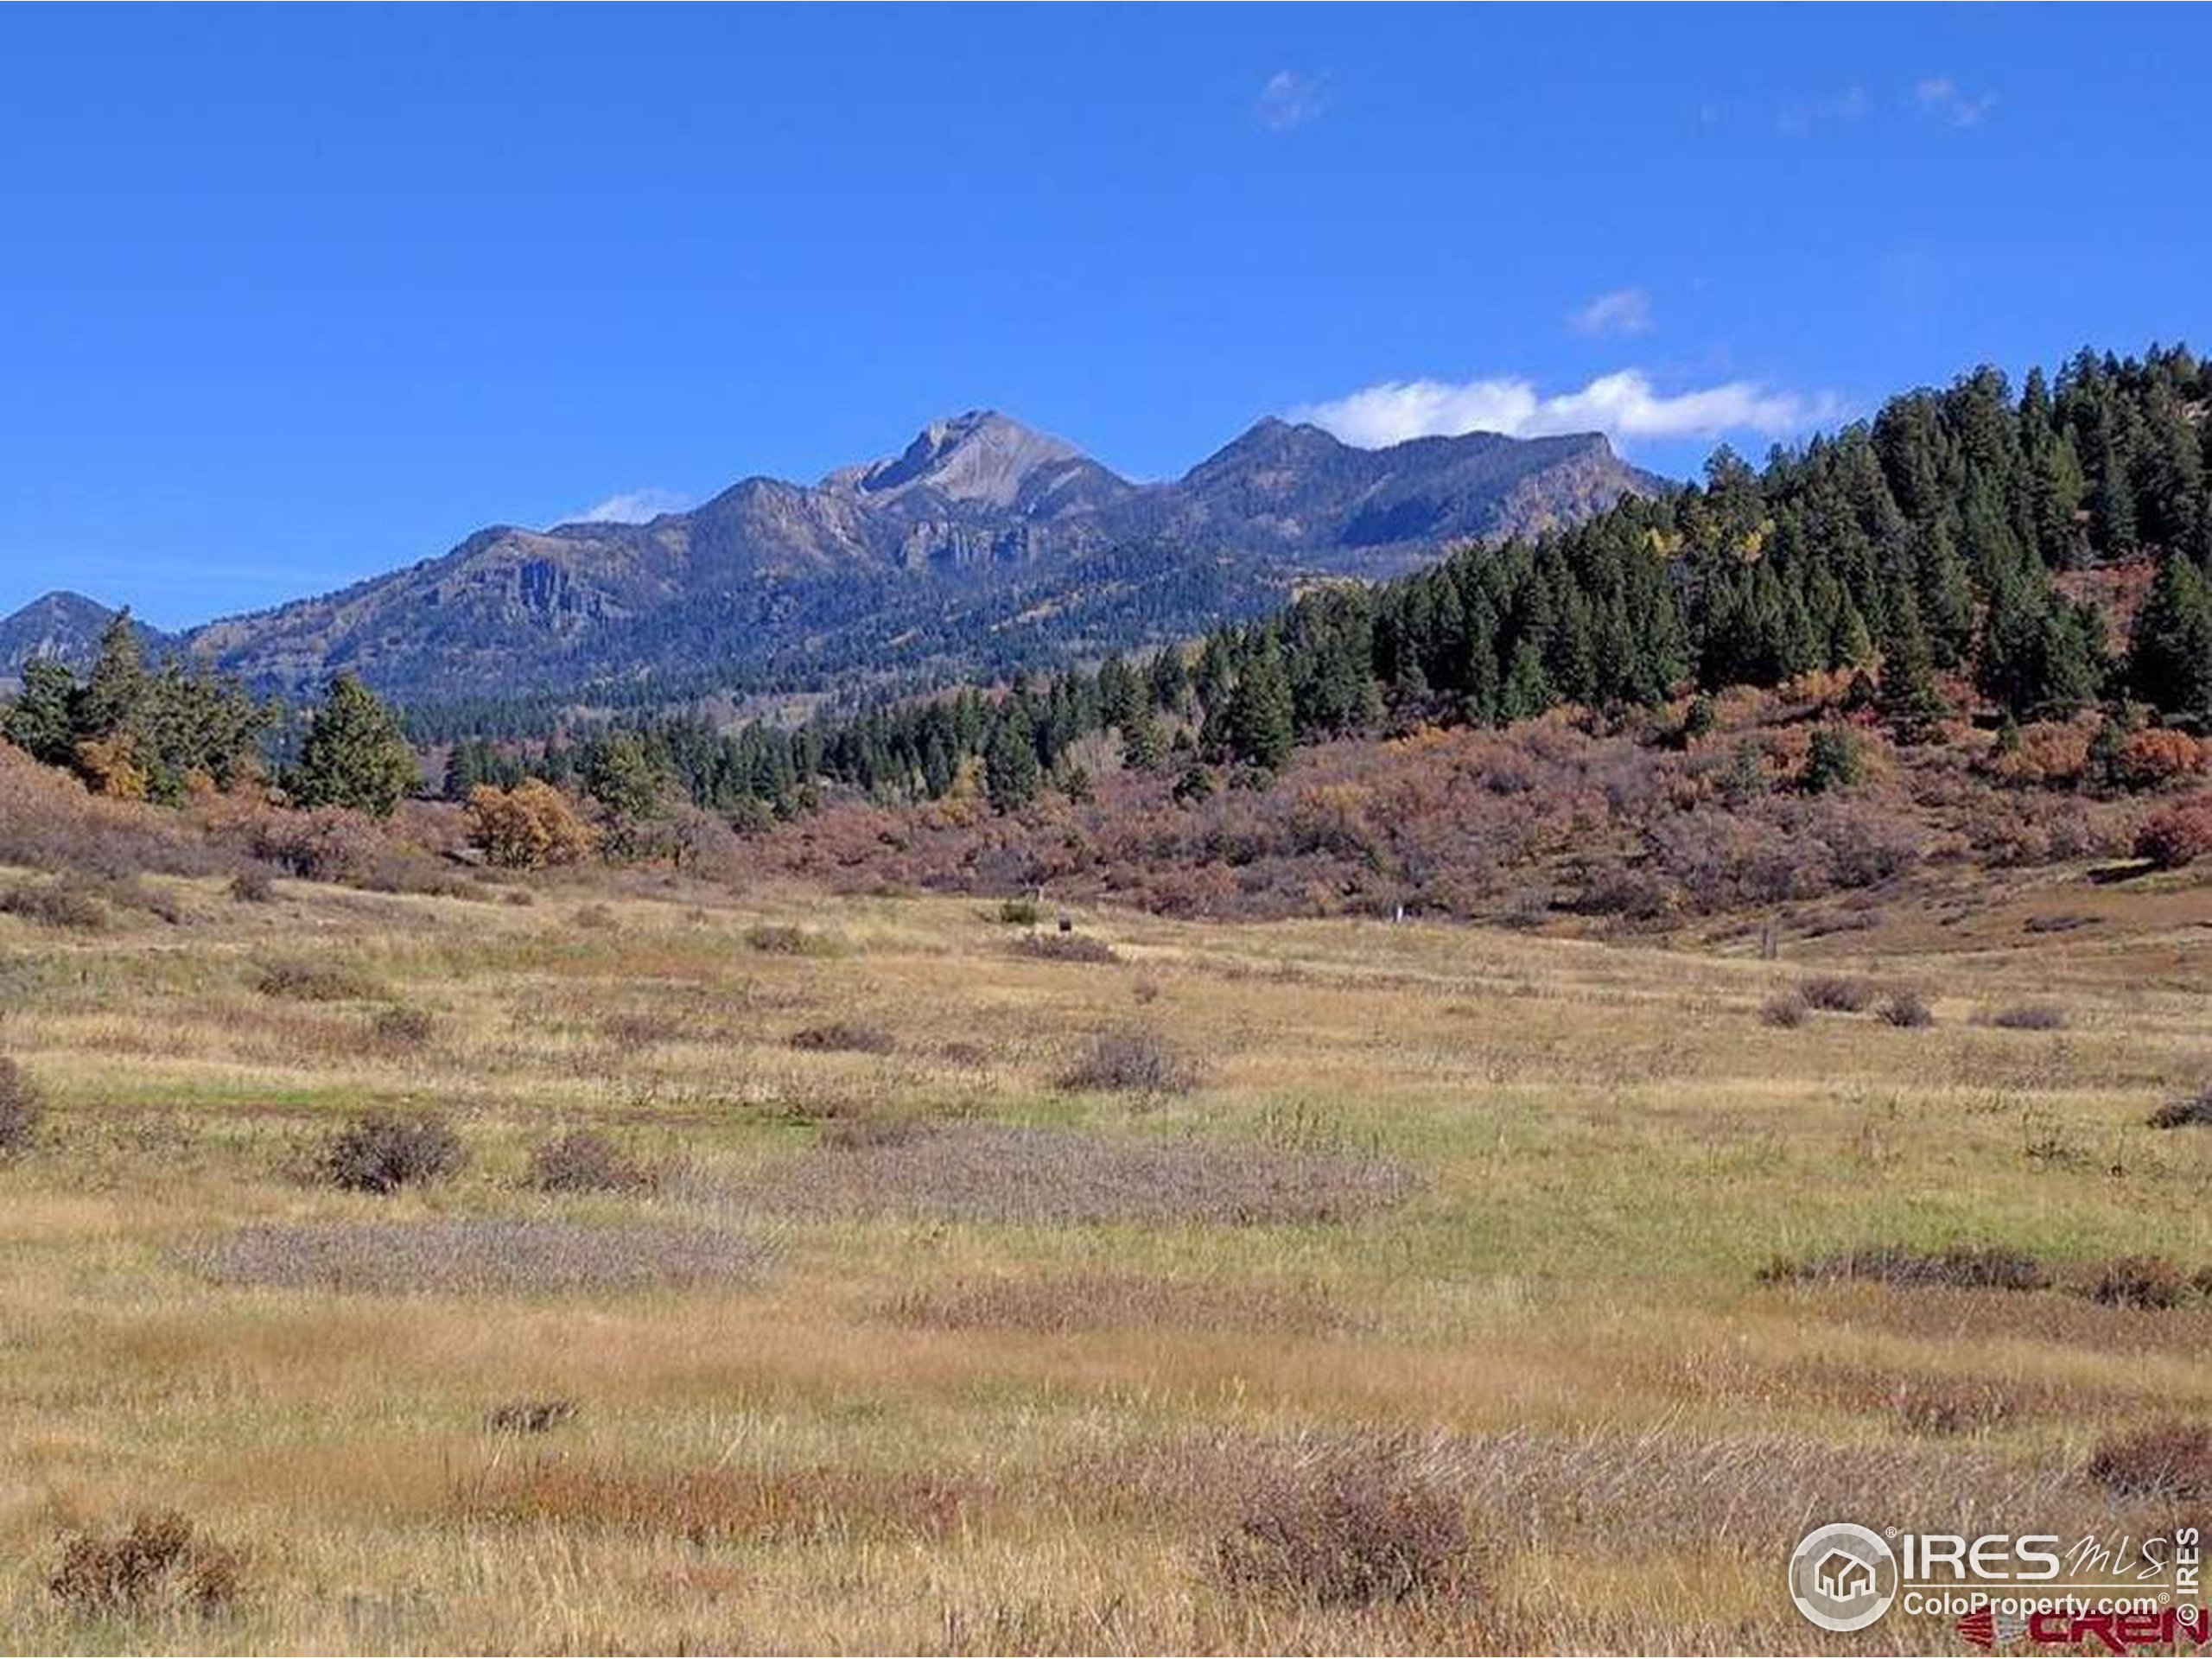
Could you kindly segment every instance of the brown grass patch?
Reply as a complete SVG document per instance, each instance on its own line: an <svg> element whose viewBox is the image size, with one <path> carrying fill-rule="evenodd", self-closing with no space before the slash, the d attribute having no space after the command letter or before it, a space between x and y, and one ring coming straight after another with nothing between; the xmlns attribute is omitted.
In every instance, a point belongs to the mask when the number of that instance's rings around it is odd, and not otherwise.
<svg viewBox="0 0 2212 1659"><path fill-rule="evenodd" d="M842 1466L779 1471L709 1468L665 1470L548 1458L519 1467L487 1470L458 1493L458 1508L472 1520L670 1535L696 1545L769 1541L830 1541L858 1536L931 1540L953 1535L995 1493L991 1483L972 1473L873 1470Z"/></svg>
<svg viewBox="0 0 2212 1659"><path fill-rule="evenodd" d="M756 1277L766 1259L760 1246L726 1230L676 1224L586 1225L558 1220L455 1217L413 1222L272 1224L238 1230L189 1252L188 1262L216 1281L237 1285L382 1294L510 1294L521 1295L624 1292L747 1282Z"/></svg>
<svg viewBox="0 0 2212 1659"><path fill-rule="evenodd" d="M823 1146L732 1194L756 1208L801 1214L907 1214L950 1221L1048 1224L1120 1221L1229 1224L1344 1221L1402 1201L1414 1185L1408 1171L1381 1160L1288 1154L1243 1143L1190 1140L1115 1140L1071 1130L966 1124L909 1129L891 1139L855 1147Z"/></svg>
<svg viewBox="0 0 2212 1659"><path fill-rule="evenodd" d="M1060 1274L980 1277L910 1291L887 1305L885 1316L900 1324L944 1330L998 1330L1052 1334L1124 1328L1154 1328L1213 1332L1316 1334L1346 1329L1353 1323L1345 1313L1311 1289L1286 1286L1171 1279L1100 1268Z"/></svg>
<svg viewBox="0 0 2212 1659"><path fill-rule="evenodd" d="M1859 1013L1872 1006L1877 995L1876 988L1867 981L1834 976L1823 976L1807 979L1798 989L1808 1006L1822 1011Z"/></svg>
<svg viewBox="0 0 2212 1659"><path fill-rule="evenodd" d="M501 1402L486 1412L486 1427L495 1433L520 1434L545 1434L574 1421L581 1409L576 1401L563 1396L522 1398Z"/></svg>
<svg viewBox="0 0 2212 1659"><path fill-rule="evenodd" d="M2118 1258L2089 1270L2078 1286L2081 1294L2105 1306L2159 1310L2177 1306L2192 1291L2190 1280L2184 1271L2164 1256L2145 1255Z"/></svg>
<svg viewBox="0 0 2212 1659"><path fill-rule="evenodd" d="M1014 941L1011 949L1018 956L1045 961L1091 964L1109 964L1119 961L1118 955L1107 941L1086 935L1070 933L1033 933Z"/></svg>

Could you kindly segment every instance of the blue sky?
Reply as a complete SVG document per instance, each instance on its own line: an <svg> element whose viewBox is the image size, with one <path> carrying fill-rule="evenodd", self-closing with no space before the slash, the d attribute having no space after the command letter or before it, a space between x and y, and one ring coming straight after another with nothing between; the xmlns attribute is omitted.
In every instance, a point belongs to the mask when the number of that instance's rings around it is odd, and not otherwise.
<svg viewBox="0 0 2212 1659"><path fill-rule="evenodd" d="M548 524L613 500L690 501L752 472L804 478L898 447L931 416L989 404L1071 438L1131 476L1172 476L1267 412L1305 411L1362 442L1432 429L1606 427L1645 465L1689 473L1718 435L1747 450L1986 359L2018 370L2086 344L2209 343L2204 92L2212 16L2198 9L31 9L0 12L1 613L50 587L73 587L172 626L280 601L438 553L486 523Z"/></svg>

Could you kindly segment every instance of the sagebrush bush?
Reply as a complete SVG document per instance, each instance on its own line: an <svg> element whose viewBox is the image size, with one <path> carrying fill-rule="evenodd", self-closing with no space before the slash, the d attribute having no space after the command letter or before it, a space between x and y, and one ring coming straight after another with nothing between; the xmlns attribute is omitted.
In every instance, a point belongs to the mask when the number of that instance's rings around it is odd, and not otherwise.
<svg viewBox="0 0 2212 1659"><path fill-rule="evenodd" d="M577 1129L535 1147L530 1158L529 1185L545 1193L574 1193L638 1191L652 1184L648 1172L620 1146L602 1135Z"/></svg>
<svg viewBox="0 0 2212 1659"><path fill-rule="evenodd" d="M1389 1442L1360 1442L1325 1448L1308 1459L1266 1471L1246 1497L1236 1525L1215 1545L1213 1564L1217 1576L1231 1591L1322 1606L1470 1600L1478 1589L1474 1535L1465 1507L1446 1484L1424 1474L1411 1454Z"/></svg>
<svg viewBox="0 0 2212 1659"><path fill-rule="evenodd" d="M1105 1033L1096 1038L1085 1052L1058 1079L1061 1087L1068 1090L1128 1092L1149 1094L1185 1093L1197 1085L1198 1075L1194 1067L1154 1033L1135 1030Z"/></svg>
<svg viewBox="0 0 2212 1659"><path fill-rule="evenodd" d="M436 1020L429 1011L414 1007L395 1006L379 1010L371 1021L371 1034L378 1045L396 1050L415 1050L428 1046L436 1033Z"/></svg>
<svg viewBox="0 0 2212 1659"><path fill-rule="evenodd" d="M822 936L793 925L761 924L749 927L745 937L749 948L764 954L794 956L824 956L836 954L835 943Z"/></svg>
<svg viewBox="0 0 2212 1659"><path fill-rule="evenodd" d="M84 1532L70 1539L49 1584L50 1592L80 1613L95 1616L163 1608L210 1613L236 1600L244 1586L243 1560L238 1552L203 1535L188 1519L174 1511L139 1513L122 1533L107 1537Z"/></svg>
<svg viewBox="0 0 2212 1659"><path fill-rule="evenodd" d="M495 1405L486 1414L486 1427L495 1433L522 1434L545 1434L575 1420L581 1408L575 1400L562 1396L518 1398Z"/></svg>
<svg viewBox="0 0 2212 1659"><path fill-rule="evenodd" d="M1885 1245L1821 1255L1801 1262L1781 1258L1759 1272L1758 1278L1767 1283L1823 1282L1864 1281L1910 1288L1941 1287L2031 1291L2049 1287L2050 1274L2033 1255L2000 1246L1956 1246L1931 1253Z"/></svg>
<svg viewBox="0 0 2212 1659"><path fill-rule="evenodd" d="M1858 1013L1871 1006L1876 995L1875 987L1865 981L1833 976L1825 976L1807 979L1799 988L1807 1005L1823 1011Z"/></svg>
<svg viewBox="0 0 2212 1659"><path fill-rule="evenodd" d="M2118 1258L2090 1270L2079 1287L2088 1299L2108 1306L2155 1310L2176 1307L2191 1290L2190 1280L2181 1268L2164 1256L2144 1255Z"/></svg>
<svg viewBox="0 0 2212 1659"><path fill-rule="evenodd" d="M1119 958L1109 942L1086 935L1071 933L1029 934L1014 942L1013 949L1020 955L1049 961L1097 964L1112 963Z"/></svg>
<svg viewBox="0 0 2212 1659"><path fill-rule="evenodd" d="M1783 991L1770 996L1761 1006L1760 1016L1764 1024L1780 1028L1796 1028L1805 1024L1810 1007L1802 994L1794 991Z"/></svg>
<svg viewBox="0 0 2212 1659"><path fill-rule="evenodd" d="M861 1022L836 1020L800 1029L789 1039L791 1047L806 1052L846 1052L881 1055L894 1051L897 1039L881 1027Z"/></svg>
<svg viewBox="0 0 2212 1659"><path fill-rule="evenodd" d="M0 1159L28 1148L36 1132L42 1109L38 1090L14 1061L0 1056Z"/></svg>
<svg viewBox="0 0 2212 1659"><path fill-rule="evenodd" d="M79 878L69 877L53 882L22 882L0 893L0 911L45 926L77 931L96 931L107 925L110 912L91 884Z"/></svg>
<svg viewBox="0 0 2212 1659"><path fill-rule="evenodd" d="M2106 1439L2094 1451L2085 1471L2091 1480L2115 1496L2132 1498L2153 1497L2194 1503L2212 1499L2212 1430L2198 1424L2167 1421Z"/></svg>
<svg viewBox="0 0 2212 1659"><path fill-rule="evenodd" d="M2175 1128L2195 1125L2212 1125L2212 1085L2209 1085L2190 1094L2166 1102L2153 1112L2147 1121L2150 1127L2160 1128Z"/></svg>
<svg viewBox="0 0 2212 1659"><path fill-rule="evenodd" d="M1893 993L1880 1004L1877 1011L1878 1017L1886 1024L1901 1028L1923 1028L1935 1024L1935 1014L1926 1000L1916 991L1904 989Z"/></svg>
<svg viewBox="0 0 2212 1659"><path fill-rule="evenodd" d="M254 984L259 994L273 998L314 1002L328 1002L369 1000L377 994L377 987L359 971L341 963L301 961L278 961L261 966Z"/></svg>
<svg viewBox="0 0 2212 1659"><path fill-rule="evenodd" d="M237 902L249 904L264 904L272 902L276 897L273 880L265 870L250 868L238 872L233 878L229 887L230 895Z"/></svg>
<svg viewBox="0 0 2212 1659"><path fill-rule="evenodd" d="M1017 925L1033 925L1040 919L1040 907L1035 899L1026 897L1005 899L999 906L998 917L1001 923Z"/></svg>
<svg viewBox="0 0 2212 1659"><path fill-rule="evenodd" d="M317 1166L323 1179L332 1185L352 1191L388 1194L407 1185L424 1183L455 1172L466 1163L466 1149L457 1133L435 1116L410 1118L387 1112L372 1112L358 1116L335 1131L320 1153Z"/></svg>
<svg viewBox="0 0 2212 1659"><path fill-rule="evenodd" d="M2002 1029L2044 1031L2063 1029L2069 1023L2065 1010L2050 1004L2021 1004L1998 1009L1988 1016L1987 1024Z"/></svg>

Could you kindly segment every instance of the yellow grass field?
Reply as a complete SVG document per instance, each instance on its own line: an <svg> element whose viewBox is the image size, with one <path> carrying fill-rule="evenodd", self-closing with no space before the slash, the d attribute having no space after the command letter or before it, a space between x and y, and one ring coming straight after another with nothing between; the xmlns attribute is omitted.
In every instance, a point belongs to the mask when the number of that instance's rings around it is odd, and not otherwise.
<svg viewBox="0 0 2212 1659"><path fill-rule="evenodd" d="M2212 1265L2212 1128L2145 1125L2212 1065L2212 931L2202 888L2120 909L2080 888L2039 903L2100 917L2069 931L2031 931L2034 894L1956 927L1902 924L1758 957L1420 925L1184 924L1109 912L1074 918L1111 960L1031 954L994 903L577 883L512 906L278 883L272 903L239 903L219 884L148 878L181 912L73 931L0 915L0 1044L45 1102L33 1143L0 1165L0 1645L15 1651L1344 1650L1961 1650L1946 1621L1900 1617L1855 1637L1814 1631L1784 1593L1789 1550L1813 1523L2144 1532L2171 1507L2102 1488L2084 1470L2100 1440L2156 1421L2212 1417L2212 1306L2110 1306L2080 1288L2118 1256ZM1249 1566L1255 1521L1323 1471L1353 1468L1389 1493L1446 1493L1456 1575L1400 1594L1337 1594ZM222 1595L97 1603L54 1589L69 1541L159 1510L239 1557ZM2031 1253L2055 1282L2030 1291L1759 1280L1776 1258L1960 1243ZM337 1190L316 1173L331 1134L370 1109L441 1115L468 1149L462 1169L389 1195ZM599 1131L654 1177L650 1186L560 1195L528 1185L533 1148L573 1129ZM1894 1027L1868 1009L1772 1023L1768 1001L1822 974L1921 992L1935 1023ZM1071 1086L1102 1034L1185 1074L1189 1089ZM2007 1029L1990 1016L2032 1007L2053 1029Z"/></svg>

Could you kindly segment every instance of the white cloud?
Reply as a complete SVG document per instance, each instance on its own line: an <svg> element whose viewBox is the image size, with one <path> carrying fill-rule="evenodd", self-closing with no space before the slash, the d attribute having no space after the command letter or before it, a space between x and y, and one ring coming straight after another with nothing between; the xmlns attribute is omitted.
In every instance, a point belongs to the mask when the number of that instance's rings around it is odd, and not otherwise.
<svg viewBox="0 0 2212 1659"><path fill-rule="evenodd" d="M1649 296L1640 288L1630 287L1603 293L1570 315L1569 321L1577 332L1595 337L1632 336L1648 332L1653 326Z"/></svg>
<svg viewBox="0 0 2212 1659"><path fill-rule="evenodd" d="M1270 75L1260 88L1255 113L1260 124L1270 131L1284 132L1317 118L1326 109L1328 99L1325 78L1311 76L1287 68Z"/></svg>
<svg viewBox="0 0 2212 1659"><path fill-rule="evenodd" d="M1669 394L1660 392L1645 372L1630 367L1597 378L1579 390L1547 395L1526 378L1508 376L1454 383L1425 379L1378 384L1340 398L1299 406L1288 417L1319 425L1355 447L1378 448L1420 436L1489 431L1524 437L1595 430L1621 442L1677 438L1713 438L1732 431L1778 438L1796 435L1840 418L1843 405L1830 393L1803 395L1742 379Z"/></svg>
<svg viewBox="0 0 2212 1659"><path fill-rule="evenodd" d="M695 504L695 497L677 491L650 486L615 494L582 512L561 519L561 523L605 523L642 524L663 513L683 512Z"/></svg>
<svg viewBox="0 0 2212 1659"><path fill-rule="evenodd" d="M1997 95L1988 92L1969 96L1949 77L1937 76L1923 79L1914 86L1914 99L1921 111L1957 128L1977 126L1997 104Z"/></svg>

